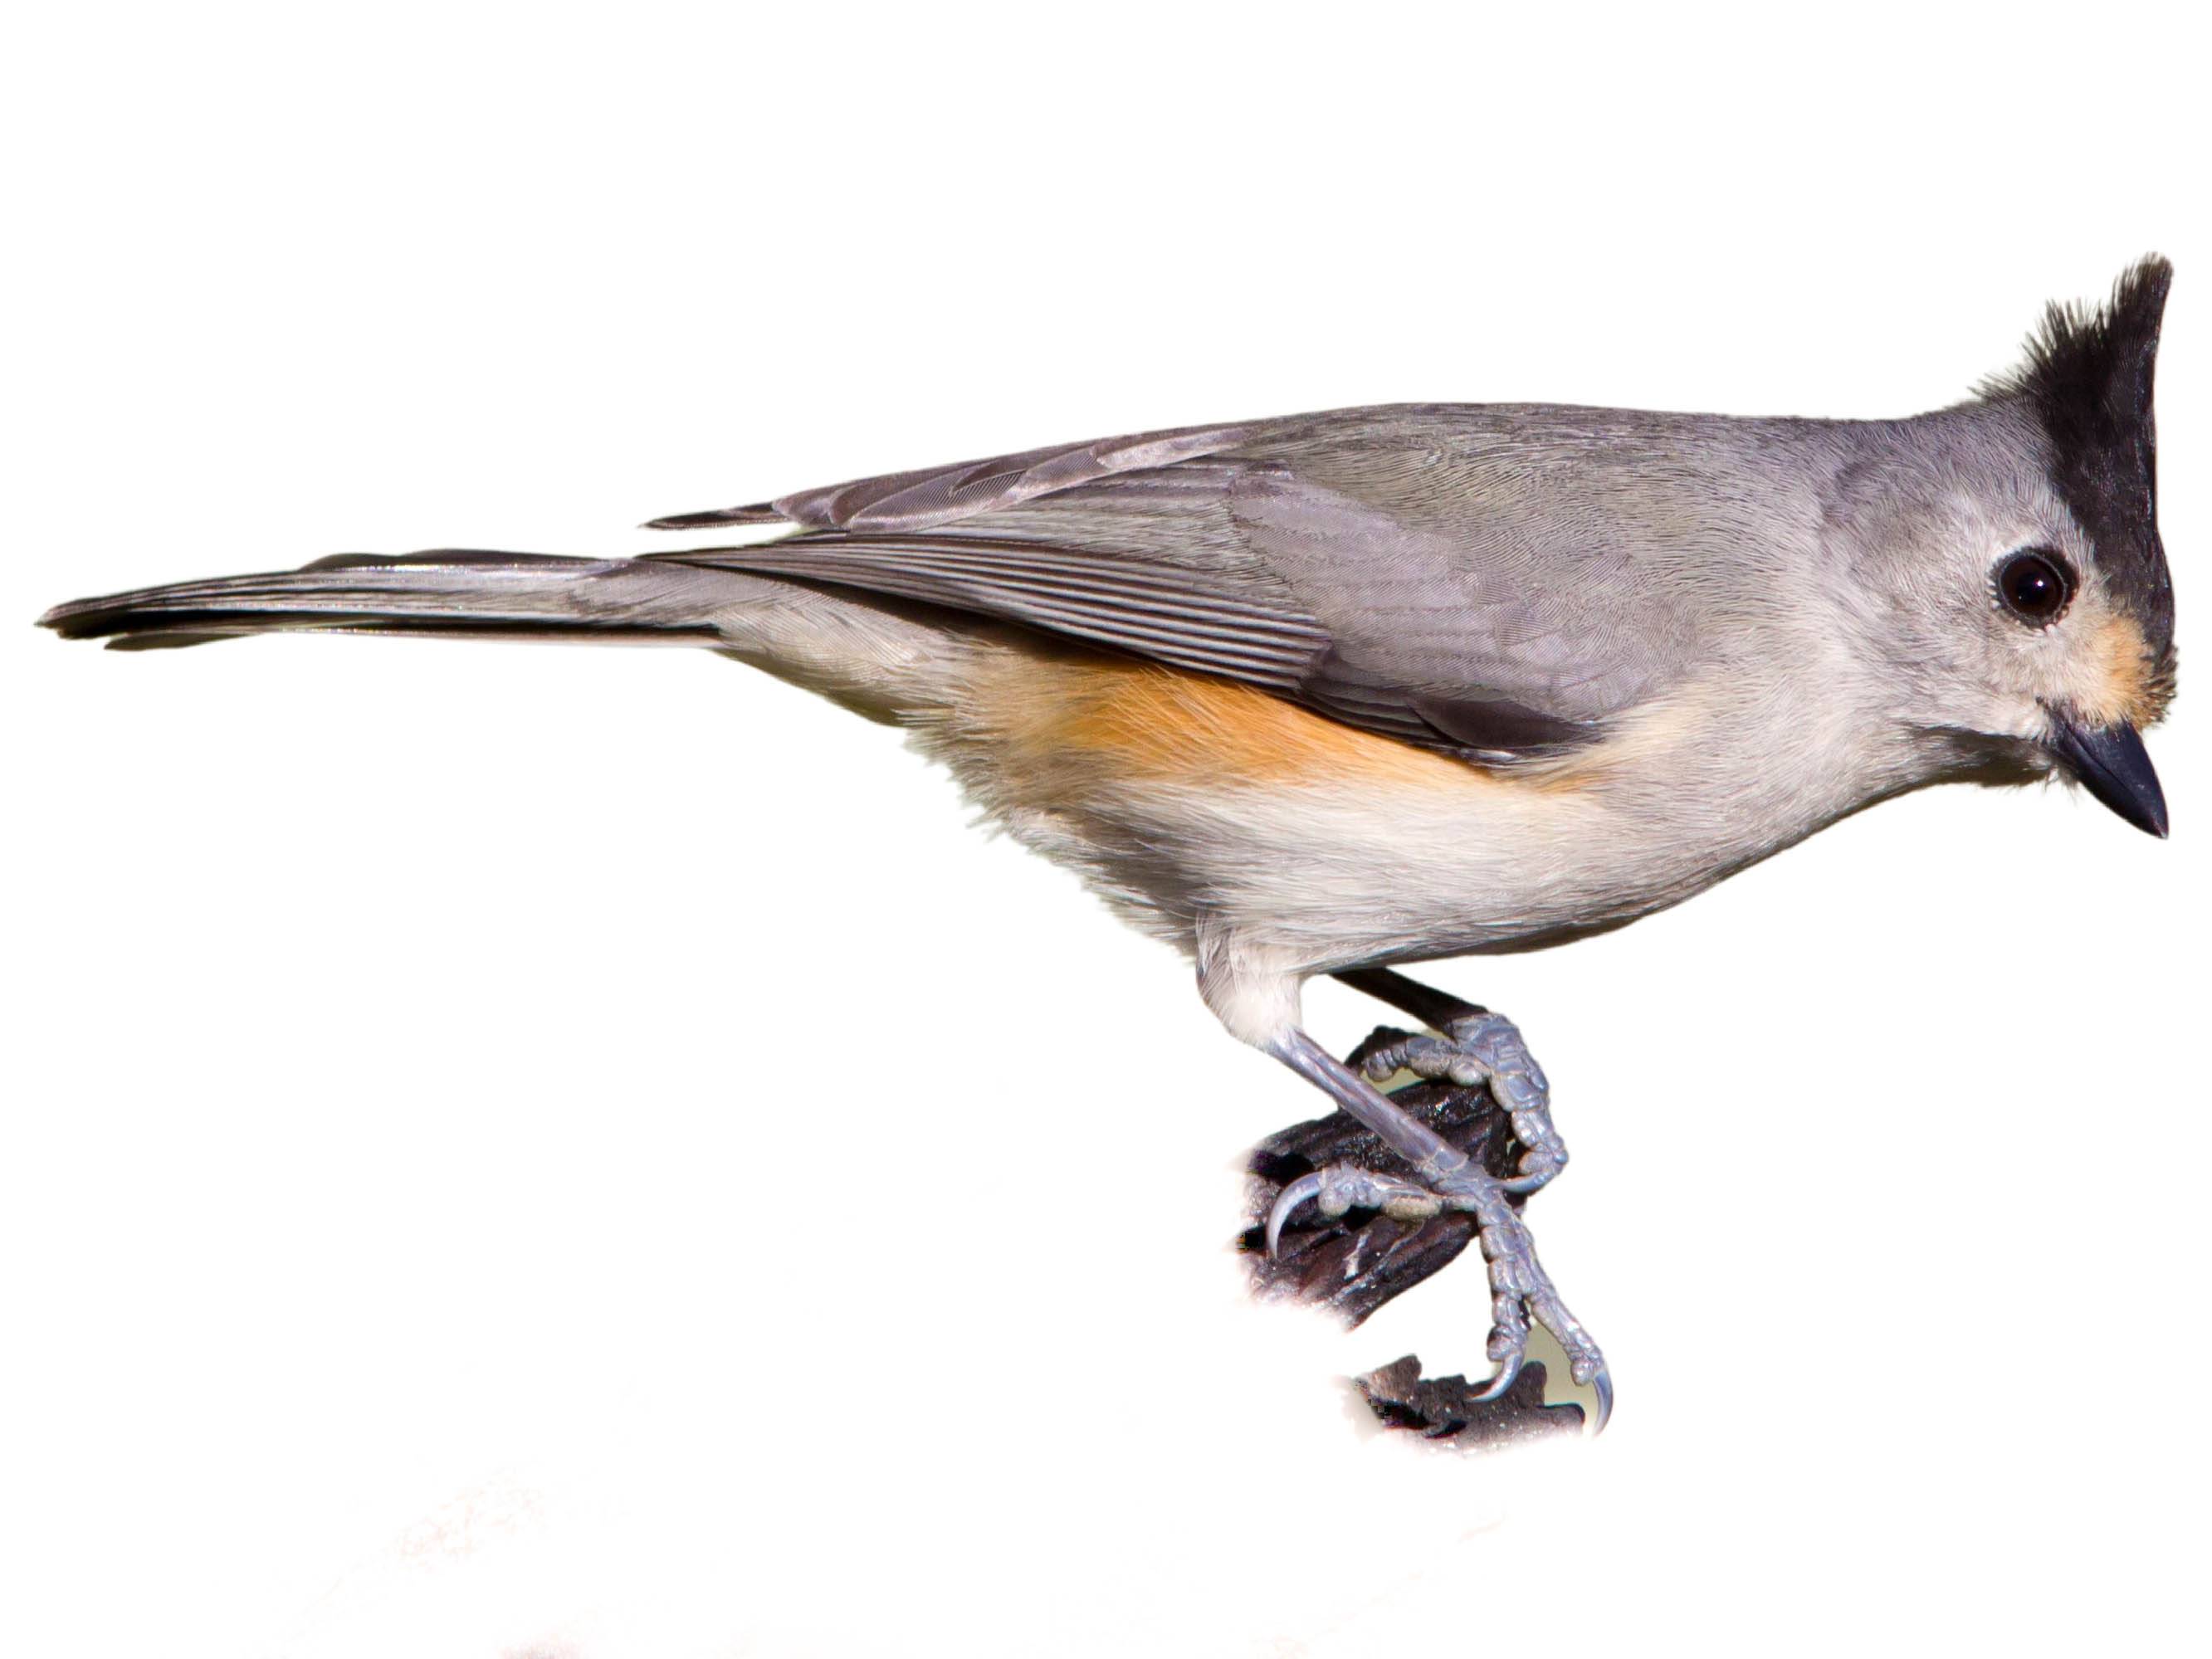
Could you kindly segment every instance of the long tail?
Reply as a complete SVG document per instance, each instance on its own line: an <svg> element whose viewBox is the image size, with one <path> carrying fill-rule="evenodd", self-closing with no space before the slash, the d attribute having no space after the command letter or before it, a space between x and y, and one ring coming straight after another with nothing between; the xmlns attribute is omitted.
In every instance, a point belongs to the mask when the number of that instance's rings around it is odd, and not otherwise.
<svg viewBox="0 0 2212 1659"><path fill-rule="evenodd" d="M713 611L728 586L681 567L642 562L443 549L397 557L347 555L322 559L299 570L190 581L72 602L47 611L40 623L68 638L106 638L111 648L141 649L186 646L252 634L292 630L546 639L588 635L612 642L710 644L720 641Z"/></svg>
<svg viewBox="0 0 2212 1659"><path fill-rule="evenodd" d="M939 713L960 695L963 669L988 629L899 602L772 578L681 563L454 550L390 557L349 555L322 559L299 570L186 581L57 605L40 623L68 638L104 638L112 649L161 649L267 632L302 631L702 646L720 650L825 696L871 719L901 723Z"/></svg>

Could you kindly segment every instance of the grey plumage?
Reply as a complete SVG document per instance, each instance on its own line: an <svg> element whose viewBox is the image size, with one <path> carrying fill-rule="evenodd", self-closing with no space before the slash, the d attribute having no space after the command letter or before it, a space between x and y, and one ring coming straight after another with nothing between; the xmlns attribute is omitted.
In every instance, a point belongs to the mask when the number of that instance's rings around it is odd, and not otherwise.
<svg viewBox="0 0 2212 1659"><path fill-rule="evenodd" d="M1083 802L1027 802L972 728L976 664L1014 638L1109 650L1254 688L1356 729L1466 759L1498 776L1545 777L1692 721L1698 737L1659 769L1588 768L1586 782L1653 855L1589 870L1569 850L1521 845L1472 802L1452 875L1417 881L1377 850L1373 883L1333 868L1314 899L1355 912L1329 949L1296 894L1263 908L1301 970L1554 938L1668 903L1870 799L1947 776L2028 778L2052 764L2040 705L2067 689L2058 661L2037 689L2029 635L1991 617L1985 566L2010 544L2059 548L2145 656L2124 714L2145 723L2172 689L2172 609L2151 503L2149 377L2166 267L2154 260L2129 274L2101 314L2054 311L2023 369L1954 409L1899 421L1755 420L1534 405L1382 407L1141 434L841 483L659 525L791 524L786 538L607 561L471 552L325 560L301 571L179 585L58 607L48 626L140 647L285 629L708 642L910 727L1019 834L1075 865L1140 922L1193 949L1201 914L1234 914L1207 848L1163 858L1182 839L1085 813ZM2126 667L2074 654L2073 677L2108 699ZM1474 877L1488 857L1531 857L1543 880ZM1140 871L1109 850L1133 836L1152 848ZM2104 480L2087 509L2081 478Z"/></svg>
<svg viewBox="0 0 2212 1659"><path fill-rule="evenodd" d="M1074 869L1126 917L1192 955L1206 1001L1231 1030L1297 1068L1415 1164L1435 1201L1478 1214L1498 1294L1501 1388L1517 1363L1512 1304L1553 1325L1586 1379L1602 1362L1551 1288L1495 1182L1408 1121L1298 1029L1303 980L1463 952L1524 948L1620 924L1686 896L1875 799L1931 783L2071 775L2137 825L2165 833L2165 806L2137 733L2161 715L2175 684L2172 592L2156 528L2153 367L2170 270L2146 260L2096 313L2054 309L2023 368L1958 406L1900 421L1747 419L1535 405L1401 405L1148 433L830 485L757 505L655 520L665 529L786 526L783 538L613 559L463 552L326 560L300 571L182 584L59 606L43 620L64 635L143 647L280 629L580 638L709 645L909 731L1012 835ZM1550 1176L1563 1164L1540 1074L1508 1029L1466 1010L1425 1062L1521 1091ZM1360 982L1417 1012L1435 997L1369 970Z"/></svg>
<svg viewBox="0 0 2212 1659"><path fill-rule="evenodd" d="M1049 488L1064 457L1147 453L1152 440L1121 440L811 490L775 504L810 528L781 543L662 556L720 568L811 577L1020 621L1280 691L1334 717L1409 742L1497 759L1589 739L1599 722L1674 681L1698 647L1698 582L1733 555L1755 556L1782 513L1802 522L1817 510L1816 488L1849 453L1822 424L1545 407L1411 405L1252 422L1176 435L1188 459L1162 465Z"/></svg>
<svg viewBox="0 0 2212 1659"><path fill-rule="evenodd" d="M258 632L307 631L479 637L558 637L584 634L611 642L711 643L716 636L694 600L697 582L643 562L464 550L436 550L398 556L333 555L295 571L221 578L125 592L58 608L42 621L69 638L107 638L112 648L137 649L191 645Z"/></svg>

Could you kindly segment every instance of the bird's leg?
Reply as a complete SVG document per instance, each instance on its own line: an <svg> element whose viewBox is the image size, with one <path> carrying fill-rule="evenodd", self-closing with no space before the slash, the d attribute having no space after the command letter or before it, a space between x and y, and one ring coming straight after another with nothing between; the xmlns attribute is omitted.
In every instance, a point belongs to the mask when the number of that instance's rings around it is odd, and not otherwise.
<svg viewBox="0 0 2212 1659"><path fill-rule="evenodd" d="M1301 1204L1311 1199L1334 1206L1377 1201L1407 1213L1437 1213L1448 1207L1474 1217L1492 1291L1492 1325L1486 1351L1498 1368L1483 1398L1495 1400L1509 1391L1523 1364L1531 1317L1559 1340L1576 1382L1593 1387L1598 1397L1592 1427L1601 1428L1610 1411L1612 1390L1601 1350L1558 1295L1510 1199L1547 1178L1534 1170L1502 1180L1385 1096L1373 1083L1327 1052L1301 1028L1297 973L1213 916L1200 916L1195 939L1200 994L1230 1032L1279 1059L1328 1094L1337 1105L1412 1167L1410 1181L1336 1165L1294 1180L1279 1192L1266 1225L1267 1248L1275 1252L1285 1220ZM1445 1026L1469 1014L1479 1021L1492 1018L1390 973L1363 973L1352 981L1425 1018L1433 1012ZM1493 1033L1480 1060L1492 1078L1514 1069L1534 1079L1535 1105L1542 1106L1541 1073L1498 1048ZM1532 1122L1531 1139L1544 1138Z"/></svg>
<svg viewBox="0 0 2212 1659"><path fill-rule="evenodd" d="M1482 1399L1498 1399L1511 1387L1525 1360L1531 1317L1559 1340L1576 1382L1593 1386L1599 1398L1595 1425L1601 1428L1611 1410L1612 1389L1601 1349L1560 1297L1536 1254L1533 1236L1507 1200L1544 1186L1565 1163L1565 1150L1550 1122L1547 1081L1510 1022L1383 969L1342 975L1343 979L1437 1026L1441 1038L1389 1032L1363 1048L1364 1078L1296 1029L1267 1047L1413 1167L1411 1180L1340 1164L1301 1177L1283 1188L1267 1220L1267 1238L1272 1254L1289 1215L1310 1199L1329 1215L1370 1206L1407 1219L1454 1209L1475 1217L1492 1289L1492 1325L1486 1351L1498 1369ZM1501 1180L1395 1104L1375 1085L1401 1067L1470 1086L1486 1083L1526 1149L1516 1176Z"/></svg>

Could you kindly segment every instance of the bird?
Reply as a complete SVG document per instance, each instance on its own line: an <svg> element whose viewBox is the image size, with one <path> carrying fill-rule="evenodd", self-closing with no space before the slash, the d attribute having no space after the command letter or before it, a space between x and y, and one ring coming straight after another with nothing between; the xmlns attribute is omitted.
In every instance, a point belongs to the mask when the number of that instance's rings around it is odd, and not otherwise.
<svg viewBox="0 0 2212 1659"><path fill-rule="evenodd" d="M1326 1167L1285 1185L1266 1224L1270 1250L1298 1207L1472 1216L1488 1273L1492 1398L1515 1382L1535 1324L1550 1331L1605 1420L1614 1398L1605 1355L1543 1267L1519 1204L1567 1164L1545 1073L1510 1019L1405 975L1408 964L1548 946L1613 928L1682 901L1870 804L1937 783L2071 781L2136 828L2166 836L2168 812L2142 736L2176 690L2173 592L2157 526L2154 371L2172 267L2154 254L2126 269L2101 304L2051 304L2018 362L1948 407L1896 419L1756 418L1541 404L1398 404L1164 429L882 476L649 522L647 531L716 532L722 544L605 557L458 550L326 557L293 571L184 582L63 604L40 619L58 634L136 650L286 631L685 645L718 651L905 732L997 828L1075 873L1122 919L1180 951L1223 1028L1295 1071L1380 1139L1401 1168ZM1381 1085L1402 1072L1487 1090L1513 1123L1517 1161L1496 1175L1395 1104ZM1340 1061L1304 1028L1302 987L1326 975L1414 1020Z"/></svg>

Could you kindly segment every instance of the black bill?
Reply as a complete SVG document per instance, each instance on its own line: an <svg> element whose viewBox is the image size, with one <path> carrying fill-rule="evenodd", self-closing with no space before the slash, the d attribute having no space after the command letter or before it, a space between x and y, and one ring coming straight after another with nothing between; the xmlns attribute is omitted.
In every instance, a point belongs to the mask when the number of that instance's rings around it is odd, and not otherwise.
<svg viewBox="0 0 2212 1659"><path fill-rule="evenodd" d="M2050 711L2053 731L2048 744L2090 794L2132 825L2163 839L2168 833L2168 814L2160 782L2139 733L2132 725L2090 726L2055 709Z"/></svg>

